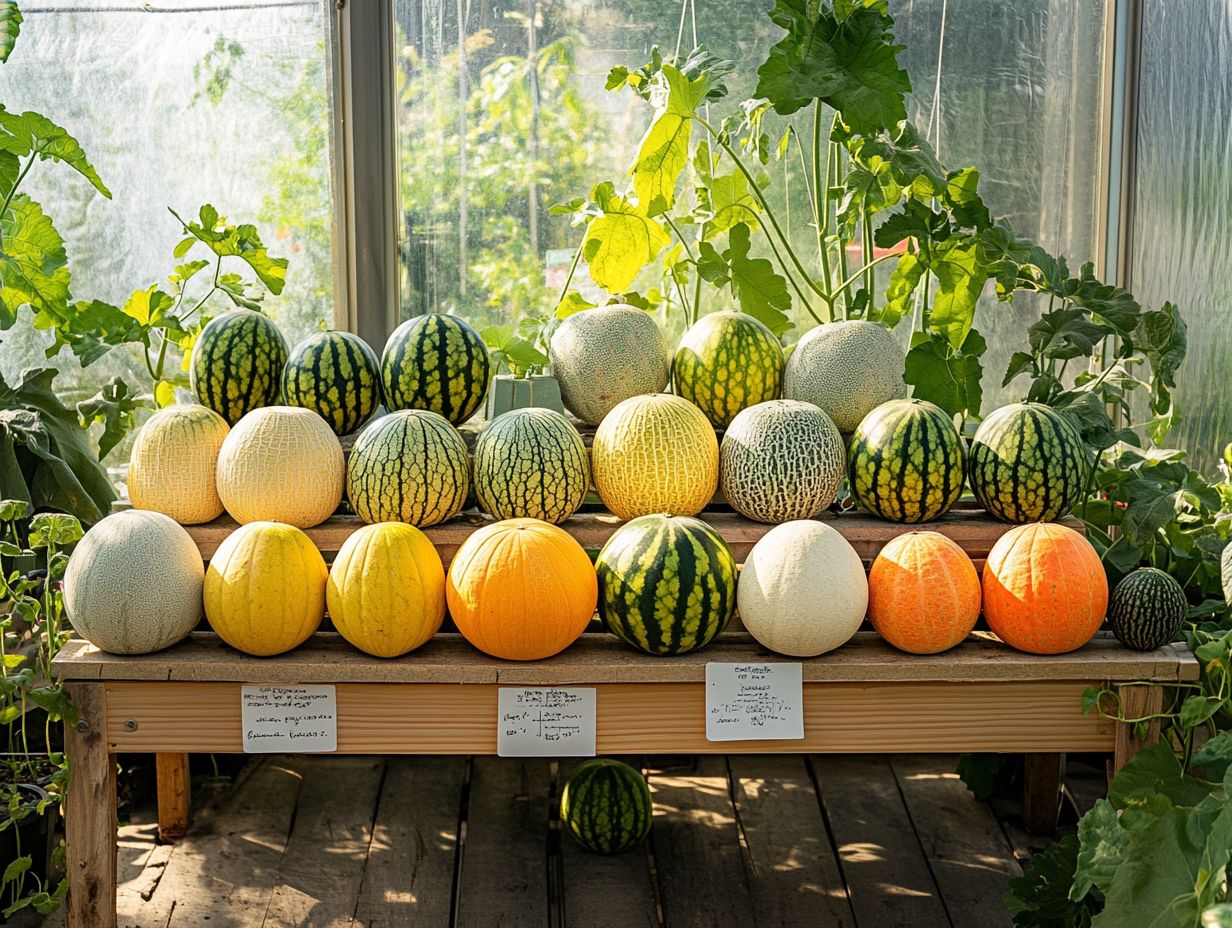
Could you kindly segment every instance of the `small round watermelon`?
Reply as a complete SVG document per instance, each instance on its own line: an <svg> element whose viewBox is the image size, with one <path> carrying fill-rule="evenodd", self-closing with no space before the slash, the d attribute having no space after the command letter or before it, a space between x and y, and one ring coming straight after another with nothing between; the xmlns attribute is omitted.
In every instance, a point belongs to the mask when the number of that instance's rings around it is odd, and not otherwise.
<svg viewBox="0 0 1232 928"><path fill-rule="evenodd" d="M1107 618L1114 635L1129 648L1141 651L1150 651L1176 640L1187 615L1189 605L1183 589L1177 579L1158 569L1146 567L1132 571L1116 585L1110 599Z"/></svg>
<svg viewBox="0 0 1232 928"><path fill-rule="evenodd" d="M490 353L479 334L463 320L453 315L434 313L413 317L397 327L387 341L381 359L381 373L385 399L390 409L423 409L438 413L457 426L468 419L481 407L488 388L491 371Z"/></svg>
<svg viewBox="0 0 1232 928"><path fill-rule="evenodd" d="M512 410L495 418L479 433L474 452L474 487L479 506L497 519L529 517L557 524L572 516L584 501L590 482L588 457L583 440L577 430L563 415L550 409L531 407Z"/></svg>
<svg viewBox="0 0 1232 928"><path fill-rule="evenodd" d="M685 333L675 354L672 372L675 392L699 407L715 427L726 428L743 409L777 398L781 395L785 362L782 347L769 328L752 316L739 311L722 311L704 316Z"/></svg>
<svg viewBox="0 0 1232 928"><path fill-rule="evenodd" d="M420 528L436 524L454 516L463 508L470 487L470 464L465 441L454 427L440 415L424 410L401 410L374 420L358 436L348 460L346 480L347 496L356 514L367 523L401 521Z"/></svg>
<svg viewBox="0 0 1232 928"><path fill-rule="evenodd" d="M970 448L968 469L971 489L981 505L998 520L1020 524L1038 521L1054 521L1069 513L1081 499L1088 462L1086 447L1078 431L1060 414L1044 404L1018 403L997 409L987 417L977 430Z"/></svg>
<svg viewBox="0 0 1232 928"><path fill-rule="evenodd" d="M833 502L844 475L845 456L844 443L836 426L824 411L813 404L795 400L772 400L749 407L736 416L725 431L720 447L720 474L723 496L743 516L765 523L776 523L815 517Z"/></svg>
<svg viewBox="0 0 1232 928"><path fill-rule="evenodd" d="M283 367L287 363L288 350L285 340L275 323L263 314L244 309L226 313L211 320L202 330L193 347L190 362L190 386L200 403L220 414L232 427L250 410L279 403Z"/></svg>
<svg viewBox="0 0 1232 928"><path fill-rule="evenodd" d="M338 436L349 435L369 419L380 403L380 369L375 353L360 337L348 332L326 331L313 334L296 345L283 371L282 392L284 404L309 409L319 414Z"/></svg>
<svg viewBox="0 0 1232 928"><path fill-rule="evenodd" d="M596 853L615 854L632 848L645 838L651 828L653 809L649 788L642 773L625 763L611 759L597 758L582 762L569 777L561 794L560 819L568 833L583 847Z"/></svg>
<svg viewBox="0 0 1232 928"><path fill-rule="evenodd" d="M627 643L650 655L669 656L688 653L706 645L728 624L735 607L737 564L731 551L715 530L697 518L656 514L636 518L614 531L595 560L599 584L599 613L606 627Z"/></svg>
<svg viewBox="0 0 1232 928"><path fill-rule="evenodd" d="M886 402L878 406L861 421L852 436L848 460L849 485L855 498L864 508L890 521L913 524L936 519L950 509L961 495L965 477L963 440L947 414L928 400L902 399Z"/></svg>

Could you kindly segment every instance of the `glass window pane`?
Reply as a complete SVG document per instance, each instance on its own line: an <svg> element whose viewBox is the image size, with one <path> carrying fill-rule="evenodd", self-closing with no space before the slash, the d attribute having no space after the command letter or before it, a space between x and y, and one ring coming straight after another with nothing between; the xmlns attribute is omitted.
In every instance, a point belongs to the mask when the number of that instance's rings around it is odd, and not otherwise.
<svg viewBox="0 0 1232 928"><path fill-rule="evenodd" d="M400 174L400 288L402 316L438 310L459 312L479 325L514 322L527 314L551 309L582 232L547 211L552 204L585 194L601 179L623 186L650 110L629 92L605 93L604 82L612 65L641 66L657 44L667 57L698 42L738 65L716 119L754 93L756 67L782 32L764 16L771 3L705 0L664 3L637 0L397 0ZM992 5L981 0L906 0L893 6L915 89L911 114L952 167L973 163L982 170L984 196L1023 233L1082 262L1092 256L1100 196L1094 185L1098 172L1103 1L1079 4L1057 0ZM1037 308L1024 300L1010 307L988 297L977 324L988 337L985 410L1002 401L1001 377ZM786 197L792 237L811 255L803 175L793 159L768 166ZM681 314L668 308L665 323L678 332ZM798 305L793 315L801 329L812 324ZM721 308L724 295L715 292L707 309ZM808 116L800 115L800 130L809 138ZM766 121L775 140L782 121Z"/></svg>

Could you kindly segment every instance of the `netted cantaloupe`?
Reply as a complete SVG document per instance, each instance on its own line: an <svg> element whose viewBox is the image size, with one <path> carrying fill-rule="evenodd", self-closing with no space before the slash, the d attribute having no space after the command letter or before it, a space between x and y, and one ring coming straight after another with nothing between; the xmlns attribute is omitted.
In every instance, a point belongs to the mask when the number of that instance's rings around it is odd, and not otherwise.
<svg viewBox="0 0 1232 928"><path fill-rule="evenodd" d="M194 404L169 406L153 414L145 423L134 441L127 478L129 498L134 508L162 512L181 524L196 524L210 521L221 515L224 508L216 488L216 472L219 453L230 428L222 416L205 406Z"/></svg>
<svg viewBox="0 0 1232 928"><path fill-rule="evenodd" d="M573 314L565 319L551 336L549 347L553 375L558 379L565 407L588 424L597 425L614 406L631 397L662 392L666 387L670 376L671 355L661 330L655 320L643 310L623 304L613 304Z"/></svg>
<svg viewBox="0 0 1232 928"><path fill-rule="evenodd" d="M813 403L827 413L842 433L849 435L872 409L889 400L906 396L904 377L905 355L892 334L880 325L862 320L847 320L818 326L806 333L795 346L788 357L784 378L784 397Z"/></svg>
<svg viewBox="0 0 1232 928"><path fill-rule="evenodd" d="M331 566L327 588L328 611L335 628L350 644L376 657L395 657L416 649L433 636L440 627L445 613L445 577L441 559L433 544L419 529L399 521L367 525L347 537Z"/></svg>
<svg viewBox="0 0 1232 928"><path fill-rule="evenodd" d="M596 430L592 447L592 471L596 489L607 508L624 520L648 514L696 515L713 499L718 480L718 443L712 424L697 407L676 395L654 394L629 398L611 410Z"/></svg>
<svg viewBox="0 0 1232 928"><path fill-rule="evenodd" d="M319 524L333 514L341 502L344 479L343 451L336 435L320 416L309 410L287 406L270 406L251 411L234 426L223 443L218 459L217 490L227 512L238 522L273 521L305 528Z"/></svg>
<svg viewBox="0 0 1232 928"><path fill-rule="evenodd" d="M254 656L270 656L284 653L304 642L317 630L324 615L327 569L321 553L303 531L291 525L264 521L247 523L226 537L210 560L204 583L204 606L209 624L222 640L238 650Z"/></svg>
<svg viewBox="0 0 1232 928"><path fill-rule="evenodd" d="M142 510L127 510L110 515L95 524L78 543L69 560L64 577L64 608L73 629L100 649L116 654L145 654L171 646L187 636L202 618L203 563L199 550L185 529L164 513Z"/></svg>

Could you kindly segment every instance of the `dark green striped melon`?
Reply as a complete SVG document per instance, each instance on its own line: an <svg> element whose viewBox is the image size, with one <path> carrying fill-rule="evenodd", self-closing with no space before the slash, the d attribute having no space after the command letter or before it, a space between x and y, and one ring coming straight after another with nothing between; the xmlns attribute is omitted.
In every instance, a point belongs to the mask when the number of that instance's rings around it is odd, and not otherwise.
<svg viewBox="0 0 1232 928"><path fill-rule="evenodd" d="M426 410L401 410L372 421L357 437L347 464L347 496L356 514L367 523L398 521L420 527L433 525L455 516L463 508L470 484L468 454L464 440L454 427L440 415Z"/></svg>
<svg viewBox="0 0 1232 928"><path fill-rule="evenodd" d="M550 409L533 407L512 410L497 417L482 430L476 442L474 454L474 488L480 508L499 519L529 517L557 524L569 518L582 504L590 484L588 456L582 439L576 428L561 414Z"/></svg>
<svg viewBox="0 0 1232 928"><path fill-rule="evenodd" d="M595 559L599 585L599 613L608 629L629 644L651 655L681 655L708 644L727 624L734 610L737 566L729 547L712 527L693 517L656 514L639 517L616 529Z"/></svg>
<svg viewBox="0 0 1232 928"><path fill-rule="evenodd" d="M1071 511L1082 495L1087 465L1086 447L1079 433L1061 414L1042 404L1020 402L997 409L980 425L972 441L969 456L969 478L971 489L981 505L999 520L1014 523L1057 520Z"/></svg>
<svg viewBox="0 0 1232 928"><path fill-rule="evenodd" d="M615 854L632 848L645 838L651 827L653 810L650 792L645 779L641 772L622 762L604 758L596 758L581 763L568 778L561 795L560 818L567 832L584 848L598 853Z"/></svg>
<svg viewBox="0 0 1232 928"><path fill-rule="evenodd" d="M282 372L288 353L286 342L275 323L266 316L250 310L243 309L229 312L210 321L202 330L192 349L190 364L190 386L200 403L220 414L233 426L247 413L256 408L277 404L280 396Z"/></svg>
<svg viewBox="0 0 1232 928"><path fill-rule="evenodd" d="M1181 584L1170 575L1158 569L1146 567L1135 570L1122 579L1115 587L1110 599L1107 619L1116 638L1131 649L1142 651L1154 650L1177 639L1188 612L1188 602Z"/></svg>
<svg viewBox="0 0 1232 928"><path fill-rule="evenodd" d="M282 392L284 404L309 409L319 414L339 437L353 432L369 418L380 404L380 376L379 363L372 349L358 336L345 332L327 331L313 334L296 345L283 369Z"/></svg>
<svg viewBox="0 0 1232 928"><path fill-rule="evenodd" d="M780 397L785 363L781 344L764 324L746 313L735 311L722 311L704 316L685 333L674 356L672 373L675 393L697 405L716 428L726 428L741 410Z"/></svg>
<svg viewBox="0 0 1232 928"><path fill-rule="evenodd" d="M491 361L488 349L477 332L460 318L448 314L432 313L412 318L398 326L390 336L382 354L381 369L385 400L391 409L423 409L438 413L456 425L468 420L482 404L487 391L491 372Z"/></svg>
<svg viewBox="0 0 1232 928"><path fill-rule="evenodd" d="M848 459L848 479L852 494L863 507L883 518L896 522L912 524L933 520L948 511L961 495L965 476L965 457L963 440L948 415L936 405L924 400L903 399L888 401L876 407L860 422L852 436Z"/></svg>

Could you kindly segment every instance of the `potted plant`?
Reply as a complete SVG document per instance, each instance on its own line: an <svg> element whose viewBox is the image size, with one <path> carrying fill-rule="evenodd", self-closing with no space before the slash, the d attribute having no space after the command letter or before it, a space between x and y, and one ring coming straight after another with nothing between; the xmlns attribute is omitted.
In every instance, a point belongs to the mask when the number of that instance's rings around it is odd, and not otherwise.
<svg viewBox="0 0 1232 928"><path fill-rule="evenodd" d="M28 905L45 914L57 908L67 890L67 880L55 882L58 810L68 769L56 740L61 720L73 721L74 712L61 685L53 681L50 662L71 634L64 621L61 583L68 557L66 550L82 536L82 525L73 515L44 513L29 517L30 505L23 500L0 500L0 685L0 722L5 726L5 753L0 754L0 861L5 866L0 877L0 904L5 918Z"/></svg>
<svg viewBox="0 0 1232 928"><path fill-rule="evenodd" d="M509 410L530 407L543 407L564 413L559 384L555 378L546 372L549 360L546 350L552 319L528 315L515 326L495 326L484 329L481 334L491 353L497 371L489 390L485 406L485 419L491 420Z"/></svg>

